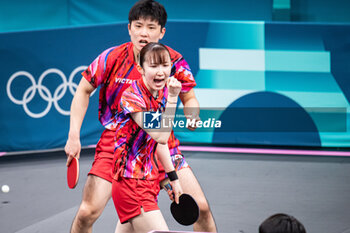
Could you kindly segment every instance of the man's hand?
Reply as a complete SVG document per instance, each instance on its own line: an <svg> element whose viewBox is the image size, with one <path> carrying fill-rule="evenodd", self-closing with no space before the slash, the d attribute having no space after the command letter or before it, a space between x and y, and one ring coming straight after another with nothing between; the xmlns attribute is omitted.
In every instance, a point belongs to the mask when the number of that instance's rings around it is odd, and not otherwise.
<svg viewBox="0 0 350 233"><path fill-rule="evenodd" d="M198 115L194 117L189 117L188 119L191 123L189 124L188 124L187 128L192 131L193 131L197 128L197 124L195 124L199 121L201 121L200 117ZM191 122L193 122L194 119L194 123Z"/></svg>
<svg viewBox="0 0 350 233"><path fill-rule="evenodd" d="M194 124L188 124L188 126L187 128L192 131L196 129L197 128L196 123L201 120L200 119L199 114L200 114L199 103L196 97L193 89L192 89L186 93L180 93L180 95L179 96L184 106L184 108L183 110L186 117L189 121L194 122Z"/></svg>
<svg viewBox="0 0 350 233"><path fill-rule="evenodd" d="M67 168L71 162L73 158L73 157L80 158L81 146L80 139L77 137L68 137L68 139L65 146L65 152L67 156L67 160L66 164Z"/></svg>

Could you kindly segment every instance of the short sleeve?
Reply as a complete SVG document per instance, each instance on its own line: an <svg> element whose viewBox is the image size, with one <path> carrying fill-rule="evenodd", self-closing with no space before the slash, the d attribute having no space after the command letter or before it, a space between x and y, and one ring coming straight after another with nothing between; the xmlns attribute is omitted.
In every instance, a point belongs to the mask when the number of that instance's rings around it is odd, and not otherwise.
<svg viewBox="0 0 350 233"><path fill-rule="evenodd" d="M107 59L108 55L114 48L115 47L108 49L103 52L90 64L86 70L82 72L83 77L94 87L96 88L102 83L103 83L106 78L106 74L109 73L106 71L107 63Z"/></svg>
<svg viewBox="0 0 350 233"><path fill-rule="evenodd" d="M196 83L194 77L188 64L184 58L182 57L179 58L179 59L174 62L174 65L176 70L174 76L177 80L181 82L182 86L181 94L182 93L186 93L196 86Z"/></svg>
<svg viewBox="0 0 350 233"><path fill-rule="evenodd" d="M147 111L147 107L145 102L143 98L139 94L135 93L134 93L130 88L125 91L124 91L120 101L120 109L124 114L125 115L132 113L141 112Z"/></svg>

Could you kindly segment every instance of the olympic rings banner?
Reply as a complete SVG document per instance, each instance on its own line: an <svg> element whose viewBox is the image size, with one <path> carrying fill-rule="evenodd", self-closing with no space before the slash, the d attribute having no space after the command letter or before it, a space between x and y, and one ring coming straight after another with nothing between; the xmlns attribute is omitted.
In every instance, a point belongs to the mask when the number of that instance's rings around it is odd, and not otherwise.
<svg viewBox="0 0 350 233"><path fill-rule="evenodd" d="M197 82L195 92L202 108L201 120L212 119L212 122L222 122L222 127L191 132L184 130L174 131L182 143L208 143L238 145L337 147L350 147L349 101L350 97L350 51L349 46L350 24L335 25L224 21L168 22L166 35L162 42L180 52L190 65ZM68 137L70 104L81 77L81 73L104 49L130 41L126 23L109 25L12 33L0 33L0 103L1 107L0 120L0 152L63 148ZM98 92L91 96L88 110L82 126L81 135L82 146L93 145L97 143L103 129L98 120ZM307 129L306 132L296 132L300 129ZM336 117L327 117L335 112Z"/></svg>
<svg viewBox="0 0 350 233"><path fill-rule="evenodd" d="M61 115L70 115L70 110L65 110L60 107L59 102L64 96L68 90L73 97L78 84L72 81L76 74L85 70L88 66L81 66L74 69L70 75L68 80L64 73L60 70L55 68L51 68L45 71L41 74L37 84L35 79L29 72L23 71L19 71L13 74L8 81L6 88L7 94L11 101L16 104L22 105L24 110L26 114L32 118L41 118L47 115L53 106ZM12 92L17 89L11 86L15 81L15 79L20 79L20 77L24 77L28 79L31 85L25 91L23 95L22 99L16 99L12 93ZM28 108L28 104L32 101L37 91L42 100L47 101L47 105L45 109L39 113L34 113ZM62 82L55 90L53 95L48 87L43 84L45 78L48 78L51 74L57 75L61 78ZM94 94L93 92L91 96Z"/></svg>
<svg viewBox="0 0 350 233"><path fill-rule="evenodd" d="M0 68L1 83L0 100L1 110L0 117L1 121L0 152L37 150L59 148L63 148L68 135L69 125L70 105L78 84L81 78L81 72L105 49L128 40L128 32L125 24L100 27L67 29L47 30L10 33L0 33ZM92 145L96 144L103 129L98 120L98 91L90 96L90 102L81 131L81 138L82 146Z"/></svg>

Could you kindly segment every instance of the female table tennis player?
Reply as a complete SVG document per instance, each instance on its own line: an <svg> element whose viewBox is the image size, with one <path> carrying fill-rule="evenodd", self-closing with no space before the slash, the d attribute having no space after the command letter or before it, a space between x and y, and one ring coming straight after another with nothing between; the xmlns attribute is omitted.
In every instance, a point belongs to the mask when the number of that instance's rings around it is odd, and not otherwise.
<svg viewBox="0 0 350 233"><path fill-rule="evenodd" d="M116 117L117 130L116 131L113 175L112 188L112 197L121 223L131 222L133 232L148 232L152 230L168 230L167 225L161 213L157 204L157 198L159 191L158 173L159 169L158 160L164 168L170 180L176 202L183 191L177 177L170 155L167 143L172 128L150 129L143 128L143 112L153 112L154 121L158 119L160 113L164 116L168 116L171 121L174 117L178 96L181 90L181 83L174 78L169 76L171 71L171 63L170 54L166 47L159 43L150 43L141 49L138 68L143 77L135 82L128 88L124 91L119 104L119 112ZM169 192L171 198L173 194ZM157 148L157 155L155 152Z"/></svg>

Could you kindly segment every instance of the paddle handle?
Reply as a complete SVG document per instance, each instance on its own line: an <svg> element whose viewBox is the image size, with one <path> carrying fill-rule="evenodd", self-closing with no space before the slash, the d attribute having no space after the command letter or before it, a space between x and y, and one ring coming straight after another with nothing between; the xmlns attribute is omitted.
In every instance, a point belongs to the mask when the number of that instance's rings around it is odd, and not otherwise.
<svg viewBox="0 0 350 233"><path fill-rule="evenodd" d="M172 187L168 178L164 179L163 182L162 180L160 184L162 188L166 191L170 191L168 190L172 191ZM173 192L173 197L175 201L175 195Z"/></svg>
<svg viewBox="0 0 350 233"><path fill-rule="evenodd" d="M170 191L173 189L172 188L169 182L168 182L162 187L167 191L171 190Z"/></svg>
<svg viewBox="0 0 350 233"><path fill-rule="evenodd" d="M171 187L169 178L167 178L165 179L160 182L160 186L166 190L166 191L171 190L172 190L172 187Z"/></svg>

